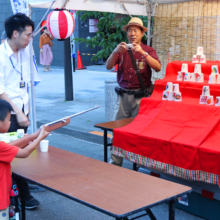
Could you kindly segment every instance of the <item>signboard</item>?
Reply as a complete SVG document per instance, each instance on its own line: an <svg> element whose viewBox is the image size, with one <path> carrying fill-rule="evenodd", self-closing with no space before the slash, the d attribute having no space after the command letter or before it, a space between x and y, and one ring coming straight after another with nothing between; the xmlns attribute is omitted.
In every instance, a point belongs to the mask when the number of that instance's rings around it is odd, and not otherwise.
<svg viewBox="0 0 220 220"><path fill-rule="evenodd" d="M99 19L89 19L89 33L96 33L98 30L97 25L99 21Z"/></svg>

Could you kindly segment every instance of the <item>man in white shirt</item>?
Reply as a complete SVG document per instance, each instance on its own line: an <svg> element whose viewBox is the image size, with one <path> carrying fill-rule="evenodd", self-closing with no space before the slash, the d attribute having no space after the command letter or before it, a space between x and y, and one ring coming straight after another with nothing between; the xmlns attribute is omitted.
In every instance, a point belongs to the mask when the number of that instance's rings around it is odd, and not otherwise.
<svg viewBox="0 0 220 220"><path fill-rule="evenodd" d="M29 18L25 15L21 13L18 13L12 16L11 16L5 20L5 30L7 38L4 43L0 45L0 98L9 102L14 110L11 115L11 124L8 132L13 132L21 128L27 131L28 126L30 123L28 119L29 107L28 87L29 77L29 68L30 58L28 53L25 48L27 47L31 39L32 34L34 29L34 22ZM26 182L25 197L25 207L31 209L36 207L40 203L30 195L29 190L27 183ZM17 177L13 176L19 187L21 184L21 180Z"/></svg>

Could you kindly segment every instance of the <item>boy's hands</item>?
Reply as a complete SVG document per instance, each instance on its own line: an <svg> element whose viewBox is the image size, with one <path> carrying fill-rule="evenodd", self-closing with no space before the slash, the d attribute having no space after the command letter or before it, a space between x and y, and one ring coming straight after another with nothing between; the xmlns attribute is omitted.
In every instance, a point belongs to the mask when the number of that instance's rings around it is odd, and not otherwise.
<svg viewBox="0 0 220 220"><path fill-rule="evenodd" d="M43 125L39 135L38 138L40 138L40 140L42 140L46 138L50 133L45 130L45 126Z"/></svg>

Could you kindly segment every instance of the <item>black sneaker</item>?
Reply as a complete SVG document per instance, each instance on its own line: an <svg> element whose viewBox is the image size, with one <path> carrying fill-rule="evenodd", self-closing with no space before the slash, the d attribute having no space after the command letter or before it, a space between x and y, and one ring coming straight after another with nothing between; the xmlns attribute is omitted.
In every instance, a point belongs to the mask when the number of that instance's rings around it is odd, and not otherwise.
<svg viewBox="0 0 220 220"><path fill-rule="evenodd" d="M40 204L38 200L37 200L31 196L27 197L29 198L25 198L25 209L30 209L28 210L33 209L35 208Z"/></svg>

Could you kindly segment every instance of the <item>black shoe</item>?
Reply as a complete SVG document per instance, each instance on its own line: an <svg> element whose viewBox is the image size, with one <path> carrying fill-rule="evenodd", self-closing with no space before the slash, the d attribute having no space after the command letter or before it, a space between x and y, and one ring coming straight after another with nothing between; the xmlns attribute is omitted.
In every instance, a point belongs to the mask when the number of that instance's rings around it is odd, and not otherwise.
<svg viewBox="0 0 220 220"><path fill-rule="evenodd" d="M30 194L27 199L27 196L25 199L25 209L30 209L28 210L36 208L39 204L40 204L38 200L37 201L34 197L33 198Z"/></svg>

